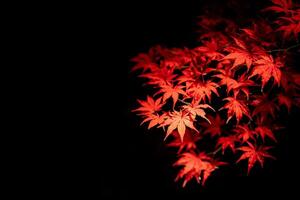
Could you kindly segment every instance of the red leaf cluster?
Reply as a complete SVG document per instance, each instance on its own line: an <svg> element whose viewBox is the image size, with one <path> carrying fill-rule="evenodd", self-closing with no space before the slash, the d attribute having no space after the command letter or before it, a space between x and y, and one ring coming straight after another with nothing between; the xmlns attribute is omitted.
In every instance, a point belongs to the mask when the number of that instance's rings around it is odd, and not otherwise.
<svg viewBox="0 0 300 200"><path fill-rule="evenodd" d="M143 78L148 86L153 89L153 93L148 95L146 100L138 100L140 106L133 111L142 117L142 124L148 123L148 128L162 128L166 139L172 139L166 146L179 148L177 152L179 158L174 166L182 167L176 179L183 179L183 187L194 178L198 182L204 184L211 173L224 163L215 159L222 159L225 153L230 153L236 156L237 163L243 160L248 160L248 173L258 161L262 167L266 158L275 158L268 152L271 148L270 143L274 145L277 141L276 132L281 123L277 116L286 110L290 112L293 106L299 106L300 74L295 71L292 66L293 54L288 53L295 50L300 45L283 46L282 40L289 40L296 43L299 33L300 14L299 5L295 4L290 0L272 0L273 5L263 9L264 13L272 13L275 17L273 24L260 20L255 22L249 27L239 27L233 20L211 19L204 16L200 17L199 25L206 31L200 37L200 44L194 48L165 48L160 46L152 47L148 53L142 53L132 59L136 64L131 70L139 72L139 77ZM221 21L227 25L223 31L216 31L212 28ZM198 141L204 141L212 147L202 148ZM278 35L273 36L278 31Z"/></svg>

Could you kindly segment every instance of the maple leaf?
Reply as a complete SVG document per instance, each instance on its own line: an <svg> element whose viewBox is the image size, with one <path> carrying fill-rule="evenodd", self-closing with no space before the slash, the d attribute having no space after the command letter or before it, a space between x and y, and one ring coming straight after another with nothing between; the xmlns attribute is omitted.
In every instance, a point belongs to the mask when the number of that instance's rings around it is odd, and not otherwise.
<svg viewBox="0 0 300 200"><path fill-rule="evenodd" d="M208 108L210 109L214 111L215 111L211 106L207 104L202 104L192 103L187 105L181 106L189 113L190 113L191 118L194 119L197 117L195 116L200 116L200 117L205 119L206 120L210 123L209 119L205 116L206 114L207 113L203 110Z"/></svg>
<svg viewBox="0 0 300 200"><path fill-rule="evenodd" d="M262 10L265 11L273 11L277 13L288 13L290 12L293 5L292 2L292 0L272 0L272 3L276 5L274 5L270 6Z"/></svg>
<svg viewBox="0 0 300 200"><path fill-rule="evenodd" d="M174 79L175 79L177 75L175 74L174 73L172 69L165 68L161 68L156 70L155 71L143 74L142 74L138 77L146 78L150 80L147 83L150 85L155 85L164 86L172 83Z"/></svg>
<svg viewBox="0 0 300 200"><path fill-rule="evenodd" d="M180 60L177 58L174 58L170 59L166 59L162 61L161 62L161 66L166 67L170 67L172 68L179 67L181 64Z"/></svg>
<svg viewBox="0 0 300 200"><path fill-rule="evenodd" d="M239 83L233 78L233 74L232 74L231 70L227 70L220 69L216 70L221 73L219 74L213 75L213 77L216 77L220 79L219 85L222 86L222 85L226 85L227 89L227 94L229 94L232 89L233 91L233 89L238 87Z"/></svg>
<svg viewBox="0 0 300 200"><path fill-rule="evenodd" d="M279 93L277 97L278 102L279 106L283 106L282 105L286 107L288 111L289 112L290 112L293 102L291 98L286 95L282 94L284 93Z"/></svg>
<svg viewBox="0 0 300 200"><path fill-rule="evenodd" d="M227 119L226 123L228 123L230 119L234 116L235 116L238 124L244 114L246 116L250 119L251 119L251 117L249 113L249 108L240 100L238 100L232 97L228 97L222 100L224 101L228 101L220 110L224 109L228 109L227 112Z"/></svg>
<svg viewBox="0 0 300 200"><path fill-rule="evenodd" d="M234 129L234 133L235 132L238 134L237 138L243 143L244 143L250 139L254 139L254 133L255 133L252 129L251 131L248 125L239 125Z"/></svg>
<svg viewBox="0 0 300 200"><path fill-rule="evenodd" d="M279 68L282 67L282 63L278 61L274 62L273 58L270 54L269 56L262 56L261 59L257 60L255 63L254 69L249 77L250 78L257 75L261 77L262 81L262 88L264 88L265 84L269 81L272 76L273 78L273 85L276 84L279 86L280 84L281 76L281 72Z"/></svg>
<svg viewBox="0 0 300 200"><path fill-rule="evenodd" d="M217 90L218 84L211 81L208 81L204 83L203 82L187 83L187 87L186 91L189 96L194 98L196 100L194 101L201 100L199 101L204 100L205 102L205 96L210 102L211 100L211 96L213 93L219 96L219 94Z"/></svg>
<svg viewBox="0 0 300 200"><path fill-rule="evenodd" d="M203 122L199 124L204 128L204 134L210 134L212 138L213 137L221 135L222 131L222 127L225 123L225 120L222 119L219 114L217 114L214 119L212 116L208 116L210 123L206 122Z"/></svg>
<svg viewBox="0 0 300 200"><path fill-rule="evenodd" d="M232 65L231 66L231 61L229 60L220 60L217 65L215 70L216 72L221 69L225 69L226 71L230 71L229 70Z"/></svg>
<svg viewBox="0 0 300 200"><path fill-rule="evenodd" d="M175 57L177 57L180 61L182 65L188 63L190 63L192 61L192 57L191 54L193 54L193 51L189 49L185 48L183 49L172 49L171 51Z"/></svg>
<svg viewBox="0 0 300 200"><path fill-rule="evenodd" d="M270 116L274 119L276 118L276 111L279 109L277 104L276 104L274 100L269 100L269 96L268 94L265 94L261 95L257 95L253 96L254 98L251 103L252 106L254 106L254 109L252 113L252 116L255 116L260 115L262 120L264 121L266 119Z"/></svg>
<svg viewBox="0 0 300 200"><path fill-rule="evenodd" d="M185 66L182 67L182 75L177 78L179 84L187 82L191 82L193 83L197 81L201 76L203 77L212 72L215 70L214 67L208 65L209 61L210 62L206 57L202 55L197 55L200 53L194 53L196 52L195 50L190 53L193 54L193 55L190 62Z"/></svg>
<svg viewBox="0 0 300 200"><path fill-rule="evenodd" d="M226 50L230 52L232 52L223 58L224 59L234 60L234 63L231 68L232 69L237 68L235 67L245 64L247 67L248 72L252 64L257 58L258 55L263 54L264 51L260 48L257 47L255 48L251 51L249 51L249 48L247 48L243 41L233 37L235 44L240 48L232 47L227 47Z"/></svg>
<svg viewBox="0 0 300 200"><path fill-rule="evenodd" d="M190 82L188 83L192 83L196 81L194 80L202 74L197 70L194 70L196 69L189 67L191 68L188 68L182 71L182 75L177 78L178 84Z"/></svg>
<svg viewBox="0 0 300 200"><path fill-rule="evenodd" d="M175 181L178 181L178 179L183 178L184 178L183 184L182 187L185 187L186 183L190 181L194 177L199 184L201 179L200 180L201 171L203 170L202 161L196 154L192 153L183 153L178 161L174 163L174 166L184 166L183 169L181 169L176 178Z"/></svg>
<svg viewBox="0 0 300 200"><path fill-rule="evenodd" d="M300 18L299 20L295 20L295 16L294 18L286 17L280 17L276 22L279 26L279 28L275 30L282 33L284 35L282 35L285 40L292 38L291 36L292 36L296 39L294 40L298 40L300 31ZM300 14L299 15L300 17Z"/></svg>
<svg viewBox="0 0 300 200"><path fill-rule="evenodd" d="M284 40L288 40L294 36L294 37L298 42L298 36L300 32L300 9L297 9L297 5L293 6L292 0L274 0L272 1L274 5L266 8L264 11L272 11L281 15L275 22L275 23L279 25L279 28L275 30L283 33L283 36L282 34Z"/></svg>
<svg viewBox="0 0 300 200"><path fill-rule="evenodd" d="M209 41L203 41L204 46L196 47L194 50L199 53L203 54L208 57L212 60L218 60L225 56L222 53L218 52L219 47L218 44L215 39L213 39Z"/></svg>
<svg viewBox="0 0 300 200"><path fill-rule="evenodd" d="M244 28L242 29L241 29L246 35L252 39L257 40L259 39L256 34L255 32L256 31L248 28Z"/></svg>
<svg viewBox="0 0 300 200"><path fill-rule="evenodd" d="M166 138L176 129L177 129L181 139L182 142L186 131L186 127L188 127L198 132L198 130L194 127L193 123L193 119L189 116L189 114L180 110L181 111L175 111L169 114L170 115L161 126L168 126L168 127L167 131L165 139Z"/></svg>
<svg viewBox="0 0 300 200"><path fill-rule="evenodd" d="M155 114L149 113L151 114L145 114L145 118L146 117L142 122L141 125L145 123L145 122L149 122L148 129L149 129L157 125L159 125L163 123L165 119L166 115L164 112L162 115Z"/></svg>
<svg viewBox="0 0 300 200"><path fill-rule="evenodd" d="M196 149L197 148L196 143L201 137L198 135L200 134L192 133L191 130L187 129L183 139L183 141L182 141L178 132L179 131L173 131L176 133L172 135L176 136L175 137L175 139L171 142L166 145L169 147L179 147L179 148L177 152L178 154L182 152L184 150L188 151L192 151Z"/></svg>
<svg viewBox="0 0 300 200"><path fill-rule="evenodd" d="M164 59L160 60L160 66L164 68L180 69L182 66L183 65L190 62L191 60L191 58L189 54L190 52L190 50L186 49L187 48L183 49L173 48L169 50L165 50L163 55Z"/></svg>
<svg viewBox="0 0 300 200"><path fill-rule="evenodd" d="M194 153L188 153L190 152L186 153L182 153L180 157L177 162L174 163L174 166L183 166L183 167L179 172L175 180L176 181L177 181L182 178L184 178L183 184L182 187L185 187L187 182L188 182L194 178L199 184L202 178L202 185L204 185L207 179L213 171L215 171L220 165L224 165L226 163L222 162L216 161L209 157L204 153L199 153L198 155Z"/></svg>
<svg viewBox="0 0 300 200"><path fill-rule="evenodd" d="M290 68L286 68L285 71L282 72L281 85L283 87L284 91L288 92L291 91L296 91L294 90L300 89L300 74L296 71Z"/></svg>
<svg viewBox="0 0 300 200"><path fill-rule="evenodd" d="M178 85L174 86L167 84L162 86L160 87L162 87L155 95L162 93L163 93L163 102L164 102L171 97L172 97L173 101L173 108L174 108L179 96L179 94L185 95L186 94L185 91L181 90L185 87L183 86Z"/></svg>
<svg viewBox="0 0 300 200"><path fill-rule="evenodd" d="M139 112L143 115L147 115L160 111L162 107L165 104L160 100L163 98L159 98L156 100L155 101L152 97L148 96L146 101L141 100L137 100L141 107L140 107L132 111L135 112Z"/></svg>
<svg viewBox="0 0 300 200"><path fill-rule="evenodd" d="M274 45L275 36L273 28L271 26L268 21L262 19L258 21L252 23L252 27L246 28L241 29L242 33L243 33L249 38L255 41L254 45L255 44L259 43L263 50L263 47L269 47ZM253 53L255 53L255 50L252 50ZM254 43L249 43L252 44Z"/></svg>
<svg viewBox="0 0 300 200"><path fill-rule="evenodd" d="M233 78L235 77L234 76L231 70L228 70L218 69L217 72L220 72L220 74L213 75L213 77L216 77L220 79L219 84L220 86L225 85L226 85L227 89L227 96L232 90L235 98L240 92L243 92L246 96L248 100L249 98L249 87L251 86L255 86L256 84L251 80L249 80L246 74L241 74L243 75L239 76L237 80Z"/></svg>
<svg viewBox="0 0 300 200"><path fill-rule="evenodd" d="M226 149L226 148L230 148L234 153L235 151L235 143L237 140L238 139L234 136L228 136L226 137L220 137L218 140L216 147L221 146L222 150L222 154L224 154Z"/></svg>
<svg viewBox="0 0 300 200"><path fill-rule="evenodd" d="M141 53L137 56L131 59L132 62L136 62L137 64L130 70L134 71L142 68L143 72L150 70L150 71L154 71L159 68L158 67L158 66L149 55L144 53Z"/></svg>
<svg viewBox="0 0 300 200"><path fill-rule="evenodd" d="M256 86L257 84L251 80L249 80L247 75L246 74L242 74L238 79L237 81L238 83L233 89L234 97L237 97L242 91L246 96L248 100L249 98L249 93L250 95L249 87L252 86Z"/></svg>
<svg viewBox="0 0 300 200"><path fill-rule="evenodd" d="M241 161L241 160L248 159L248 175L254 164L258 161L260 164L262 168L264 163L264 158L270 158L275 159L274 157L267 152L267 150L271 149L273 147L267 146L260 146L258 147L248 142L247 141L248 146L243 146L237 149L244 152L243 153L239 159L238 158L237 163Z"/></svg>
<svg viewBox="0 0 300 200"><path fill-rule="evenodd" d="M277 141L272 131L272 130L265 126L259 125L261 126L256 127L254 131L261 137L264 142L266 136L273 140L273 141L277 142Z"/></svg>

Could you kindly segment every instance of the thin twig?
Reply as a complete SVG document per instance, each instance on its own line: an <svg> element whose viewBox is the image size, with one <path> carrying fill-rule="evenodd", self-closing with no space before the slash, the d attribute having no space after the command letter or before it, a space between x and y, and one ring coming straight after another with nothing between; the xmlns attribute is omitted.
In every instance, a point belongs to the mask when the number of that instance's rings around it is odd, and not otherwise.
<svg viewBox="0 0 300 200"><path fill-rule="evenodd" d="M297 47L300 46L300 44L296 44L296 45L291 46L285 49L276 49L268 51L266 51L270 53L273 52L277 52L284 51L288 51L289 50Z"/></svg>
<svg viewBox="0 0 300 200"><path fill-rule="evenodd" d="M189 103L180 99L177 100L187 105L189 104Z"/></svg>
<svg viewBox="0 0 300 200"><path fill-rule="evenodd" d="M221 149L222 151L222 147L219 147L219 148L212 152L208 153L210 156L210 154L214 155L217 154Z"/></svg>

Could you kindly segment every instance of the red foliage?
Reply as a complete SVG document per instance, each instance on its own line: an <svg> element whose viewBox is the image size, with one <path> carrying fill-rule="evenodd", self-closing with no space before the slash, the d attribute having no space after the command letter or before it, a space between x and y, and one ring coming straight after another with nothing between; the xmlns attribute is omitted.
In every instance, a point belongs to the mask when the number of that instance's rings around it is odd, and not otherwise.
<svg viewBox="0 0 300 200"><path fill-rule="evenodd" d="M226 164L224 162L220 162L215 160L204 153L203 152L198 154L186 152L186 153L181 154L181 156L178 161L173 165L176 166L183 166L183 167L178 174L176 178L177 181L180 178L184 178L183 187L185 187L186 183L192 179L193 177L199 184L202 179L202 185L203 185L211 173L218 168L218 166Z"/></svg>
<svg viewBox="0 0 300 200"><path fill-rule="evenodd" d="M183 187L194 178L199 183L203 185L212 172L225 163L216 160L216 156L220 160L229 148L234 155L243 152L237 162L248 159L248 174L257 161L263 166L264 158L275 158L267 152L271 147L267 143L277 143L276 131L281 125L277 119L282 110L290 111L292 107L300 105L300 74L292 69L293 54L288 53L297 49L300 44L295 44L300 32L300 10L298 5L289 0L272 0L273 4L262 10L267 14L272 12L275 19L271 24L266 21L253 19L253 24L249 27L239 27L234 21L201 16L199 24L205 32L200 35L201 44L194 48L170 49L157 46L150 49L149 53L143 53L132 59L136 64L132 70L140 73L140 77L146 79L146 85L153 87L153 94L147 97L146 101L138 100L140 107L132 111L138 113L143 119L142 123L148 123L148 129L155 127L163 129L166 138L171 135L173 139L167 146L179 148L178 152L179 158L174 165L183 167L175 180L183 179ZM222 31L215 31L213 27L220 22L227 24L226 28ZM203 140L213 148L200 149L198 142ZM292 42L290 46L284 46L283 40Z"/></svg>
<svg viewBox="0 0 300 200"><path fill-rule="evenodd" d="M253 145L249 142L247 142L248 144L248 146L243 146L237 149L244 152L243 153L239 159L236 161L238 162L242 161L240 160L248 159L248 174L256 162L258 161L263 168L264 160L264 158L269 158L276 159L266 151L273 147L267 147L263 146L257 147Z"/></svg>

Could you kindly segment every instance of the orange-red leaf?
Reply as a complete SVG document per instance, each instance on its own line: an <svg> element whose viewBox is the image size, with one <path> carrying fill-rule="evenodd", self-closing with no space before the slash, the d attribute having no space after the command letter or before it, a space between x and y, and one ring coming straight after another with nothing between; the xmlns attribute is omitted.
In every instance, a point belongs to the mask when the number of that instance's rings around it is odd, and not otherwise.
<svg viewBox="0 0 300 200"><path fill-rule="evenodd" d="M172 97L173 101L173 108L174 108L176 103L178 99L180 94L183 95L185 95L186 94L184 90L183 91L183 86L177 85L178 86L174 86L167 84L160 87L163 87L155 94L163 93L163 102L164 102L171 97Z"/></svg>
<svg viewBox="0 0 300 200"><path fill-rule="evenodd" d="M273 147L266 146L262 146L258 147L251 144L252 143L247 142L248 146L244 146L237 149L244 152L243 153L239 159L238 158L237 163L241 161L241 160L248 159L248 175L254 164L258 161L260 164L262 168L264 163L264 158L269 158L276 159L266 151Z"/></svg>
<svg viewBox="0 0 300 200"><path fill-rule="evenodd" d="M198 104L193 103L186 105L182 106L190 115L193 120L194 118L195 120L196 116L200 116L202 118L206 120L210 123L209 119L206 116L206 112L203 110L208 108L210 109L214 111L214 110L210 105L206 104Z"/></svg>
<svg viewBox="0 0 300 200"><path fill-rule="evenodd" d="M271 129L265 126L259 125L261 126L256 127L254 131L261 137L264 142L266 136L273 140L273 141L277 142L277 141Z"/></svg>
<svg viewBox="0 0 300 200"><path fill-rule="evenodd" d="M197 154L193 153L183 153L179 159L175 164L174 162L174 166L183 166L183 167L179 172L175 180L176 181L177 181L182 178L184 179L182 187L185 187L186 183L193 179L194 178L198 183L202 182L202 185L204 185L207 179L213 171L215 171L220 165L224 165L226 163L222 162L216 161L204 153Z"/></svg>
<svg viewBox="0 0 300 200"><path fill-rule="evenodd" d="M279 86L280 84L281 76L281 72L279 68L282 67L282 63L280 62L274 62L273 58L270 54L270 56L262 56L261 59L257 60L255 63L254 69L249 77L250 78L257 75L260 77L261 77L262 83L262 87L263 89L265 85L273 76L273 85L276 84Z"/></svg>
<svg viewBox="0 0 300 200"><path fill-rule="evenodd" d="M237 140L238 139L234 136L229 136L225 137L220 137L218 140L216 147L221 146L222 150L222 154L224 154L226 149L229 148L234 152L235 152L235 143Z"/></svg>
<svg viewBox="0 0 300 200"><path fill-rule="evenodd" d="M218 113L214 119L212 116L208 116L210 123L206 122L203 122L199 124L204 128L204 134L210 134L211 137L220 136L222 132L222 127L225 123L225 120L222 119Z"/></svg>
<svg viewBox="0 0 300 200"><path fill-rule="evenodd" d="M196 101L199 100L199 101L204 100L204 102L206 97L209 101L211 101L211 97L213 93L219 96L217 89L219 86L218 84L211 81L204 82L206 83L199 82L188 84L187 85L187 89L186 91L189 96L193 97Z"/></svg>
<svg viewBox="0 0 300 200"><path fill-rule="evenodd" d="M188 127L198 132L198 130L194 127L193 123L193 119L188 115L188 113L180 111L175 111L169 114L170 115L161 126L168 126L167 132L166 135L166 139L171 133L172 135L173 131L177 129L178 132L182 141L186 132L186 127Z"/></svg>
<svg viewBox="0 0 300 200"><path fill-rule="evenodd" d="M149 96L147 96L147 100L145 101L141 100L137 100L141 106L133 111L134 112L139 112L144 115L146 115L154 113L161 110L163 103L161 102L161 98L159 98L156 100Z"/></svg>
<svg viewBox="0 0 300 200"><path fill-rule="evenodd" d="M243 101L239 100L236 99L231 97L228 97L223 100L228 101L220 110L225 109L227 109L227 119L226 123L228 123L230 119L234 116L235 116L238 124L244 114L246 116L250 119L251 119L251 117L249 113L249 109L245 104Z"/></svg>
<svg viewBox="0 0 300 200"><path fill-rule="evenodd" d="M169 147L179 147L177 153L181 153L183 150L188 151L192 151L196 149L197 148L196 143L201 137L200 137L198 133L194 132L190 131L192 130L187 129L183 139L183 141L182 141L178 132L179 131L173 131L176 133L172 135L176 136L175 137L175 139L171 141L171 142L166 145Z"/></svg>
<svg viewBox="0 0 300 200"><path fill-rule="evenodd" d="M247 141L250 139L254 139L254 133L255 133L254 131L250 129L248 125L239 125L233 130L238 134L237 137L242 143L248 142Z"/></svg>

